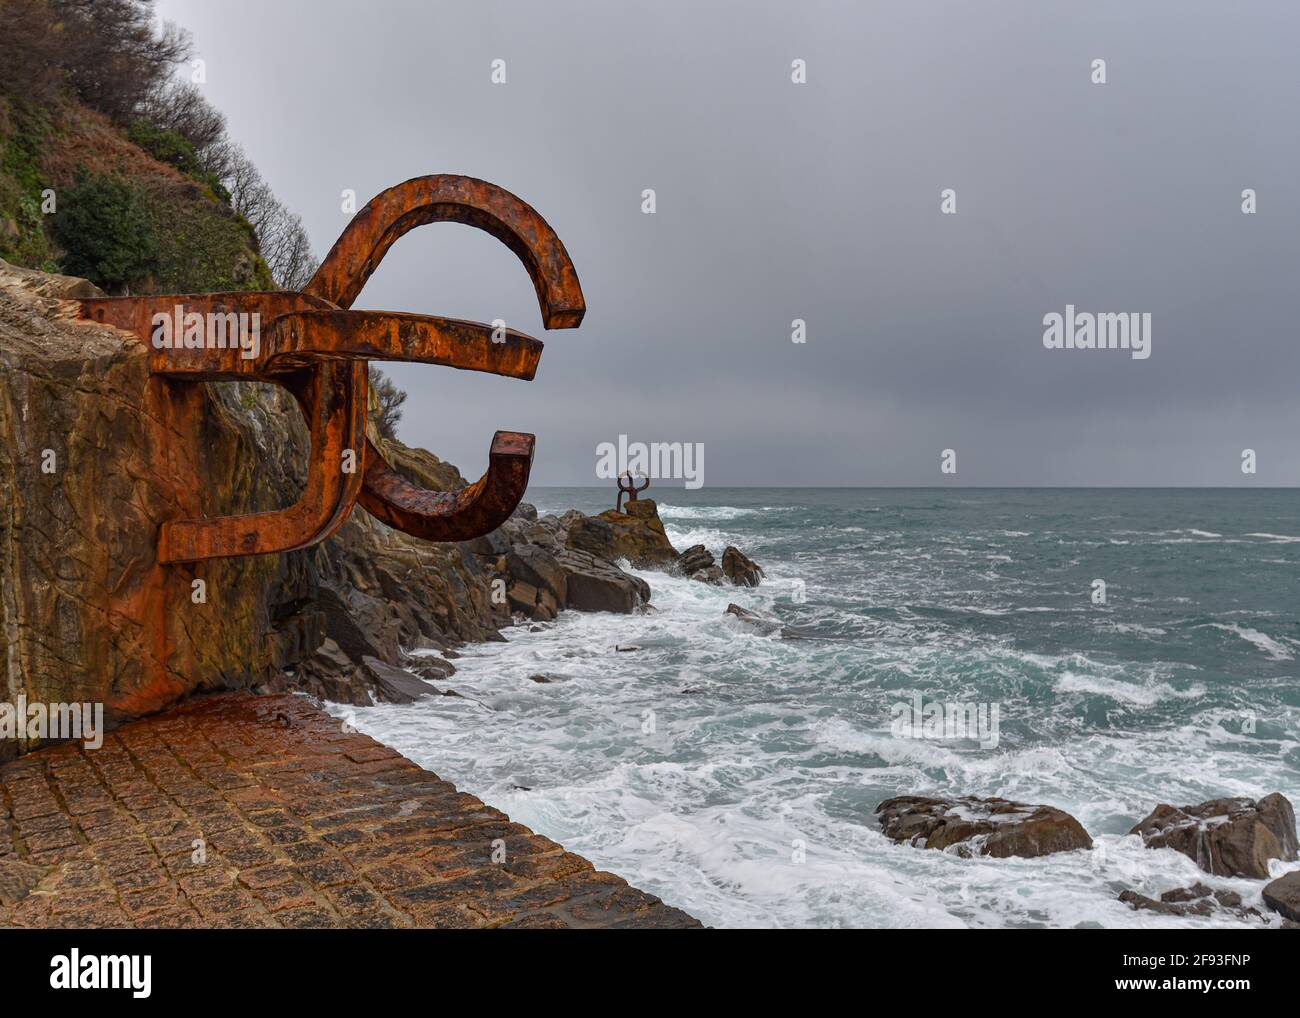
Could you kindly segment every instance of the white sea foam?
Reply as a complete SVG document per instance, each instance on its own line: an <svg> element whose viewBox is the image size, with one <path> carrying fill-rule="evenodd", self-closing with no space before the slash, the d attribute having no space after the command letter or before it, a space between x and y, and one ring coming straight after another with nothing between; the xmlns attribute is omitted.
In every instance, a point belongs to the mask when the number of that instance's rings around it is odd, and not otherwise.
<svg viewBox="0 0 1300 1018"><path fill-rule="evenodd" d="M1119 701L1145 707L1170 699L1198 699L1205 695L1204 686L1194 685L1185 690L1178 690L1163 681L1141 685L1094 675L1078 674L1068 672L1057 681L1057 690L1064 693L1079 693L1100 695Z"/></svg>
<svg viewBox="0 0 1300 1018"><path fill-rule="evenodd" d="M1243 624L1195 598L1105 575L1115 591L1143 591L1114 613L1057 600L1095 573L1056 573L1065 555L1035 578L1028 550L1055 537L1029 520L1041 540L1016 542L1015 578L988 575L989 533L943 545L900 526L867 534L833 531L796 555L754 555L769 573L759 589L716 587L655 572L639 572L652 586L656 613L631 616L564 612L553 625L507 630L505 642L463 647L455 675L441 684L485 703L431 696L408 706L330 707L333 712L566 847L716 926L1162 926L1250 925L1226 915L1181 919L1136 912L1115 899L1122 887L1152 896L1199 881L1235 891L1261 910L1259 883L1210 877L1179 853L1147 850L1126 832L1158 802L1188 803L1225 795L1298 794L1300 709L1276 698L1270 674L1299 644L1254 630L1278 602L1242 614ZM1097 848L1034 859L966 859L891 843L880 834L871 811L882 798L902 794L994 795L1062 807L1083 822ZM1000 703L1001 731L997 748L981 751L973 743L897 738L890 733L891 705L919 693L929 700ZM764 516L723 506L685 514L661 506L675 546L736 544L748 553L777 538L757 526ZM722 614L730 600L808 630L806 640L762 634ZM1096 551L1123 559L1139 549L1110 550L1103 531L1091 542L1059 528L1086 563ZM1192 640L1216 644L1229 662L1184 663ZM1226 539L1190 528L1158 535L1204 543ZM1243 679L1254 666L1265 679L1263 701ZM1245 706L1259 711L1259 733L1242 731ZM791 580L806 581L808 602L793 603ZM1109 630L1145 638L1105 642Z"/></svg>
<svg viewBox="0 0 1300 1018"><path fill-rule="evenodd" d="M1211 623L1206 626L1197 628L1212 628L1232 633L1264 652L1271 660L1280 661L1294 659L1294 654L1286 647L1266 634L1255 629L1243 626L1238 623L1223 624L1219 623Z"/></svg>

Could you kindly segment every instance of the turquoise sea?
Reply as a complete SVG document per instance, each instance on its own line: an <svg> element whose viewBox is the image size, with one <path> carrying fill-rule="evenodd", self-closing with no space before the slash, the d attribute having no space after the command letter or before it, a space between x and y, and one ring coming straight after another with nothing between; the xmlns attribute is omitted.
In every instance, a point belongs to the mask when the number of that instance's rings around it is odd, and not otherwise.
<svg viewBox="0 0 1300 1018"><path fill-rule="evenodd" d="M450 685L468 698L431 697L407 707L332 708L335 713L593 862L718 926L1199 926L1213 921L1136 914L1115 898L1126 887L1151 895L1201 879L1258 903L1260 883L1207 877L1181 854L1147 850L1125 832L1157 804L1280 791L1300 804L1300 491L1199 489L677 489L652 490L674 545L738 546L768 572L759 589L709 586L644 570L656 611L638 616L565 613L554 623L508 630L506 642L464 647ZM1095 849L1032 860L973 860L892 844L875 829L872 810L884 797L911 793L998 795L1059 806L1077 816L1095 839ZM890 731L896 708L921 700L998 705L997 745L966 739L909 738ZM610 490L538 488L527 495L541 513L612 508ZM786 629L764 634L724 613L729 601L771 615Z"/></svg>

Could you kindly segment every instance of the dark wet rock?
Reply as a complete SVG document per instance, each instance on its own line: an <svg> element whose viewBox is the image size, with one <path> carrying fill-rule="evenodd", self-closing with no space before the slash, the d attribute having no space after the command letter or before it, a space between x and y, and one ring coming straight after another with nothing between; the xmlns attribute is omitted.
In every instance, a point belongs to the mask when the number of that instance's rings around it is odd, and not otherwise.
<svg viewBox="0 0 1300 1018"><path fill-rule="evenodd" d="M1264 902L1269 908L1294 922L1300 922L1300 871L1292 871L1272 881L1265 886L1262 893Z"/></svg>
<svg viewBox="0 0 1300 1018"><path fill-rule="evenodd" d="M751 626L764 635L777 632L783 629L782 623L778 620L743 607L731 602L723 613L735 617L747 625Z"/></svg>
<svg viewBox="0 0 1300 1018"><path fill-rule="evenodd" d="M565 606L576 610L632 613L642 604L649 601L651 594L649 585L642 580L623 571L613 564L576 549L565 549L555 556L566 576L566 591Z"/></svg>
<svg viewBox="0 0 1300 1018"><path fill-rule="evenodd" d="M431 655L410 655L405 658L403 665L407 670L413 672L421 678L433 681L446 679L455 674L456 668L451 662L439 657Z"/></svg>
<svg viewBox="0 0 1300 1018"><path fill-rule="evenodd" d="M1192 915L1204 917L1214 912L1213 902L1207 898L1198 901L1178 904L1155 900L1132 890L1125 890L1118 895L1118 900L1139 911L1148 911L1162 915L1182 917Z"/></svg>
<svg viewBox="0 0 1300 1018"><path fill-rule="evenodd" d="M509 578L507 594L511 608L539 621L548 621L554 618L567 601L567 575L552 552L536 544L520 544L512 547L505 555L505 571Z"/></svg>
<svg viewBox="0 0 1300 1018"><path fill-rule="evenodd" d="M1248 798L1224 798L1184 807L1161 804L1129 832L1142 836L1145 845L1150 848L1169 847L1193 859L1202 870L1217 875L1266 879L1269 875L1268 860L1294 861L1298 858L1295 816L1291 803L1278 792L1255 801Z"/></svg>
<svg viewBox="0 0 1300 1018"><path fill-rule="evenodd" d="M1210 887L1199 882L1190 887L1176 888L1163 892L1160 896L1161 901L1167 903L1176 903L1196 900L1210 896L1212 892Z"/></svg>
<svg viewBox="0 0 1300 1018"><path fill-rule="evenodd" d="M1225 890L1214 890L1199 881L1190 887L1176 888L1163 892L1158 901L1132 890L1124 890L1117 899L1140 911L1148 911L1163 915L1181 917L1207 917L1217 914L1226 914L1235 918L1264 920L1259 910L1244 907L1241 896L1236 892Z"/></svg>
<svg viewBox="0 0 1300 1018"><path fill-rule="evenodd" d="M722 573L735 585L753 587L757 587L764 575L764 570L733 546L728 546L723 552L721 567Z"/></svg>
<svg viewBox="0 0 1300 1018"><path fill-rule="evenodd" d="M1079 822L1067 813L1052 806L1023 804L996 797L933 798L913 796L903 796L885 800L876 809L882 832L892 840L920 847L944 850L951 847L963 856L1034 857L1065 851L1091 848L1092 840Z"/></svg>
<svg viewBox="0 0 1300 1018"><path fill-rule="evenodd" d="M371 685L375 699L382 702L398 704L408 704L424 696L437 694L439 690L412 674L402 669L391 666L375 658L367 656L362 659L362 671Z"/></svg>
<svg viewBox="0 0 1300 1018"><path fill-rule="evenodd" d="M528 676L528 679L533 682L541 684L549 684L554 682L555 680L543 674L534 674Z"/></svg>
<svg viewBox="0 0 1300 1018"><path fill-rule="evenodd" d="M689 578L713 584L722 583L723 574L714 557L704 545L694 545L682 552L677 561L676 568L683 575Z"/></svg>
<svg viewBox="0 0 1300 1018"><path fill-rule="evenodd" d="M635 644L628 644L624 645L620 644L615 646L615 651L624 653L641 651L642 647Z"/></svg>
<svg viewBox="0 0 1300 1018"><path fill-rule="evenodd" d="M286 672L260 687L258 691L267 693L302 692L322 700L359 706L373 705L368 683L359 666L330 638L325 638L317 649L298 663L294 672Z"/></svg>

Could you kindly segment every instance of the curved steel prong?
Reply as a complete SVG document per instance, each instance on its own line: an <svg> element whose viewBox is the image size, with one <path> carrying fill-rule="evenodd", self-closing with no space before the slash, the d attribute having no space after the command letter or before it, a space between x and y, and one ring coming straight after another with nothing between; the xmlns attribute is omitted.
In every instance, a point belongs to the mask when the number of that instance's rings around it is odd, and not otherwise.
<svg viewBox="0 0 1300 1018"><path fill-rule="evenodd" d="M469 540L494 530L509 518L526 490L534 448L534 435L498 430L491 445L488 470L477 482L454 492L434 492L412 484L392 469L373 447L368 445L366 472L359 501L366 510L388 525L420 538L436 541L456 541Z"/></svg>
<svg viewBox="0 0 1300 1018"><path fill-rule="evenodd" d="M585 303L575 269L559 237L533 208L503 188L472 177L444 174L413 178L381 192L354 216L302 292L323 298L345 309L350 307L392 244L411 229L435 222L457 222L482 229L503 242L520 258L535 285L545 329L577 328L585 313Z"/></svg>
<svg viewBox="0 0 1300 1018"><path fill-rule="evenodd" d="M458 222L480 228L502 241L520 258L534 283L545 328L577 328L585 313L585 302L573 263L555 231L533 208L503 188L475 178L451 175L434 175L410 179L379 194L354 217L303 291L348 309L391 245L414 227L442 221ZM510 508L501 514L499 506L477 510L474 498L493 500L487 492L495 483L493 466L479 483L466 489L468 498L449 501L446 493L427 491L399 477L372 443L366 442L366 473L359 501L369 513L407 533L439 540L461 540L483 535L484 520L493 519L492 530L507 518L522 497L528 470ZM528 440L528 458L531 463L532 436L516 436ZM518 477L517 467L507 476Z"/></svg>
<svg viewBox="0 0 1300 1018"><path fill-rule="evenodd" d="M366 362L350 363L325 363L276 379L295 395L309 424L311 447L306 488L298 502L287 509L253 514L163 522L160 533L158 559L162 564L286 551L308 547L332 535L345 522L358 497L362 481L362 451L365 435L368 382ZM344 456L352 451L350 470Z"/></svg>

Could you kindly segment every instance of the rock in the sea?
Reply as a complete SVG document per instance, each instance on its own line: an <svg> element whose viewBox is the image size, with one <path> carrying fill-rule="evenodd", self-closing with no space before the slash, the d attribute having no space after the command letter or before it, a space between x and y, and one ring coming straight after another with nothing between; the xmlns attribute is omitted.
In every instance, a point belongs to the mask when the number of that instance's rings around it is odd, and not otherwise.
<svg viewBox="0 0 1300 1018"><path fill-rule="evenodd" d="M727 546L723 554L721 568L724 575L735 585L757 587L764 575L764 570L733 546Z"/></svg>
<svg viewBox="0 0 1300 1018"><path fill-rule="evenodd" d="M883 833L894 841L940 850L952 847L962 856L1035 857L1059 852L1091 848L1092 840L1079 822L1066 812L1051 806L1022 804L995 797L932 798L913 796L903 796L885 800L876 809Z"/></svg>
<svg viewBox="0 0 1300 1018"><path fill-rule="evenodd" d="M1118 899L1139 911L1148 911L1163 915L1182 917L1207 917L1217 913L1226 913L1236 918L1260 920L1264 918L1258 910L1244 907L1239 893L1225 890L1214 890L1200 882L1189 887L1172 889L1162 893L1158 901L1132 890L1125 890L1118 895Z"/></svg>
<svg viewBox="0 0 1300 1018"><path fill-rule="evenodd" d="M691 579L713 584L720 584L723 577L722 569L717 565L714 557L704 545L694 545L682 552L677 560L676 567L681 574Z"/></svg>
<svg viewBox="0 0 1300 1018"><path fill-rule="evenodd" d="M582 517L572 522L567 531L568 547L589 553L610 562L626 560L635 568L649 568L665 566L677 560L678 555L667 536L653 499L638 499L625 504L624 511L608 510L594 517Z"/></svg>
<svg viewBox="0 0 1300 1018"><path fill-rule="evenodd" d="M1265 885L1262 893L1265 904L1271 909L1278 912L1286 918L1295 922L1300 922L1300 871L1291 871Z"/></svg>
<svg viewBox="0 0 1300 1018"><path fill-rule="evenodd" d="M400 704L408 704L426 695L438 695L440 691L420 678L403 669L391 666L375 658L367 656L362 659L362 670L372 688L375 699L381 702Z"/></svg>
<svg viewBox="0 0 1300 1018"><path fill-rule="evenodd" d="M1181 808L1162 803L1129 832L1142 836L1145 845L1150 848L1169 847L1193 859L1202 870L1217 875L1265 879L1269 876L1268 861L1273 858L1292 862L1297 859L1297 838L1295 817L1291 803L1278 792L1255 801L1248 798L1223 798Z"/></svg>
<svg viewBox="0 0 1300 1018"><path fill-rule="evenodd" d="M767 635L782 630L782 625L780 621L742 607L734 603L730 603L723 613L735 617L747 625L751 626L764 635Z"/></svg>

